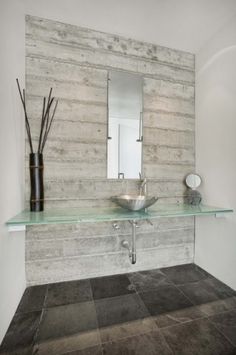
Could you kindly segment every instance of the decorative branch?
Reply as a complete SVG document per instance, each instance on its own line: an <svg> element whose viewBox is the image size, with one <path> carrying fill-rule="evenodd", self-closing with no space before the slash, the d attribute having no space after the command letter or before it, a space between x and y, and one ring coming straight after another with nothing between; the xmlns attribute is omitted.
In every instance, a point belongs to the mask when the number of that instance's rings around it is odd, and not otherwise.
<svg viewBox="0 0 236 355"><path fill-rule="evenodd" d="M54 118L58 103L58 100L56 101L52 114L50 112L53 106L53 103L55 99L52 95L52 88L50 88L49 94L47 100L45 96L43 99L43 105L41 118L40 131L37 152L42 154L48 137L49 132L51 128L52 122ZM19 81L20 80L16 79L17 85L24 111L25 119L25 124L31 153L33 153L33 149L31 132L27 113L26 106L26 100L25 89L21 90L20 86Z"/></svg>
<svg viewBox="0 0 236 355"><path fill-rule="evenodd" d="M16 78L18 89L22 103L24 111L25 118L26 132L27 130L28 139L30 147L31 154L32 152L33 154L33 149L31 133L30 127L27 114L25 98L25 90L23 90L23 94L22 94L19 82L18 78L17 80Z"/></svg>
<svg viewBox="0 0 236 355"><path fill-rule="evenodd" d="M54 98L51 99L51 95L52 89L51 87L50 92L48 97L46 109L43 116L42 115L41 125L39 141L38 152L40 153L42 146L42 140L44 136L46 127L47 127L47 122L50 111L51 106L54 100ZM46 103L46 98L44 98L44 102Z"/></svg>
<svg viewBox="0 0 236 355"><path fill-rule="evenodd" d="M46 99L44 96L43 101L43 106L41 120L40 134L39 138L38 147L38 154L40 150L41 138L42 134L42 130L43 126L42 128L44 118L45 112Z"/></svg>
<svg viewBox="0 0 236 355"><path fill-rule="evenodd" d="M48 135L51 128L52 123L54 118L58 103L58 100L57 100L54 107L53 113L50 119L48 119L48 123L50 120L50 122L45 133L43 141L42 148L41 152L43 153L43 151L45 144L47 140ZM49 118L49 115L48 116Z"/></svg>

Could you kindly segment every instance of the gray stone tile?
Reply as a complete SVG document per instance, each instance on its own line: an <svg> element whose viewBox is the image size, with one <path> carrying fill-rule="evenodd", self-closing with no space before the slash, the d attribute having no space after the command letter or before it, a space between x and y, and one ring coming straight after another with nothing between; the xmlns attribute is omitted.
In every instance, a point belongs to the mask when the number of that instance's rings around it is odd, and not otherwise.
<svg viewBox="0 0 236 355"><path fill-rule="evenodd" d="M101 345L101 343L98 329L91 329L93 330L82 331L78 333L70 335L57 338L53 338L45 340L46 341L41 341L34 346L34 353L38 355L59 355L66 354L72 352L78 352L88 348L95 348Z"/></svg>
<svg viewBox="0 0 236 355"><path fill-rule="evenodd" d="M20 313L38 311L42 310L44 303L47 287L47 285L42 285L40 286L35 286L26 288L16 312L16 313Z"/></svg>
<svg viewBox="0 0 236 355"><path fill-rule="evenodd" d="M96 308L99 327L105 327L116 324L119 324L145 318L150 316L140 297L136 294L131 294L129 295L122 295L122 296L103 299L97 300L95 302Z"/></svg>
<svg viewBox="0 0 236 355"><path fill-rule="evenodd" d="M194 264L184 264L186 265L182 265L160 269L168 278L170 280L176 285L180 285L192 282L195 282L206 278L210 275L196 265Z"/></svg>
<svg viewBox="0 0 236 355"><path fill-rule="evenodd" d="M206 317L206 316L198 307L194 306L195 307L190 307L179 310L166 313L153 317L155 320L159 328L162 328L180 324L188 322L197 319Z"/></svg>
<svg viewBox="0 0 236 355"><path fill-rule="evenodd" d="M176 326L166 328L162 330L166 340L175 355L236 355L236 350L228 341L208 320L204 319L200 319L192 322L190 322Z"/></svg>
<svg viewBox="0 0 236 355"><path fill-rule="evenodd" d="M39 332L37 336L37 343L48 339L55 338L65 337L71 335L92 330L97 328L97 321L95 308L93 300L92 302L85 302L74 304L72 304L45 309L43 312L43 317L39 328Z"/></svg>
<svg viewBox="0 0 236 355"><path fill-rule="evenodd" d="M135 288L137 291L144 292L160 286L161 285L165 285L170 284L166 277L159 269L154 269L156 270L152 270L137 272L131 273L127 275L131 283Z"/></svg>
<svg viewBox="0 0 236 355"><path fill-rule="evenodd" d="M225 312L221 313L220 313L211 317L210 318L210 319L221 332L230 340L232 344L236 347L236 309Z"/></svg>
<svg viewBox="0 0 236 355"><path fill-rule="evenodd" d="M137 336L127 338L123 339L118 342L109 342L103 344L103 354L106 355L148 355L155 355L159 354L164 355L174 355L170 349L165 341L165 340L159 331L154 331L156 332L151 332Z"/></svg>
<svg viewBox="0 0 236 355"><path fill-rule="evenodd" d="M125 322L118 324L111 325L99 328L100 337L102 343L107 342L116 341L120 339L138 335L139 334L143 334L152 331L158 330L158 328L157 324L153 318L154 317L145 317L145 318L134 320L127 322Z"/></svg>
<svg viewBox="0 0 236 355"><path fill-rule="evenodd" d="M126 275L113 275L115 276L110 276L98 278L91 279L91 285L94 299L96 300L97 299L113 297L127 294L134 293L135 291Z"/></svg>
<svg viewBox="0 0 236 355"><path fill-rule="evenodd" d="M179 286L179 287L190 300L195 304L202 304L227 298L235 295L235 291L230 288L226 285L215 279L211 277L204 280L200 280L200 281L187 284Z"/></svg>
<svg viewBox="0 0 236 355"><path fill-rule="evenodd" d="M94 346L96 347L91 347L84 349L71 352L63 354L66 355L104 355L102 354L102 350L101 346Z"/></svg>
<svg viewBox="0 0 236 355"><path fill-rule="evenodd" d="M147 292L139 293L140 296L151 315L154 316L173 311L181 310L181 309L193 306L193 304L173 285L168 285L162 286L154 290Z"/></svg>
<svg viewBox="0 0 236 355"><path fill-rule="evenodd" d="M12 321L4 338L0 347L0 353L8 353L13 352L16 354L27 354L30 350L33 343L34 339L40 320L41 312L37 311L38 312L33 312L17 314L14 316Z"/></svg>
<svg viewBox="0 0 236 355"><path fill-rule="evenodd" d="M15 349L11 351L4 352L0 352L1 355L33 355L34 353L33 349L33 345L29 346L22 348Z"/></svg>
<svg viewBox="0 0 236 355"><path fill-rule="evenodd" d="M231 288L222 282L217 279L213 277L211 277L206 280L209 284L215 290L217 294L220 299L224 299L229 297L236 296L236 291Z"/></svg>
<svg viewBox="0 0 236 355"><path fill-rule="evenodd" d="M236 297L228 297L228 298L210 302L204 304L198 305L199 309L207 315L210 316L219 313L227 311L232 309L236 309Z"/></svg>
<svg viewBox="0 0 236 355"><path fill-rule="evenodd" d="M76 281L64 282L52 284L48 285L48 289L47 296L45 302L45 307L52 307L56 306L82 302L88 301L92 301L92 293L90 284L90 280L80 280Z"/></svg>

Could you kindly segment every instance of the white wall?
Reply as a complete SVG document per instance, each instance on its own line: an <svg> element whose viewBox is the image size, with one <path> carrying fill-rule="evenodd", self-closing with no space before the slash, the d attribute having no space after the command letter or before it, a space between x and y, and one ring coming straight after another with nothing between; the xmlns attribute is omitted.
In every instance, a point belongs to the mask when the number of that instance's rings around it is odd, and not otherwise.
<svg viewBox="0 0 236 355"><path fill-rule="evenodd" d="M196 170L203 178L202 193L204 199L208 204L234 208L235 213L223 219L209 217L196 219L196 237L195 262L212 274L236 290L236 16L232 21L213 37L196 56Z"/></svg>
<svg viewBox="0 0 236 355"><path fill-rule="evenodd" d="M1 16L0 25L0 46L1 50L0 59L0 343L7 329L25 288L24 242L24 232L9 234L4 224L11 217L23 209L23 181L24 161L23 157L24 145L24 135L22 110L17 93L15 80L17 76L24 85L24 65L25 61L24 48L24 19L22 5L22 1L0 1L0 12Z"/></svg>

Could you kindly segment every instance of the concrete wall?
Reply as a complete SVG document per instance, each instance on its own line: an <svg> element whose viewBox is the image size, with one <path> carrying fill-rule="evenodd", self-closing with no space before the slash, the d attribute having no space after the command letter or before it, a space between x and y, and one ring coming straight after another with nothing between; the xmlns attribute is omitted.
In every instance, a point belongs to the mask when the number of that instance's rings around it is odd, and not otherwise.
<svg viewBox="0 0 236 355"><path fill-rule="evenodd" d="M143 160L144 172L149 179L149 192L159 196L160 202L181 201L185 190L183 180L186 174L194 171L194 55L95 31L53 21L28 16L26 30L26 87L34 139L37 140L38 130L38 117L41 113L43 95L47 94L49 87L53 87L54 93L60 100L54 125L45 152L45 194L47 207L95 206L99 208L112 205L108 198L115 194L138 191L138 182L134 180L124 181L106 179L106 138L107 116L107 71L112 68L141 74L144 79L144 135ZM26 271L28 284L34 284L111 274L190 262L193 260L194 227L193 218L181 219L157 220L153 227L145 224L139 229L138 240L138 260L136 266L131 266L127 256L127 251L121 249L120 240L130 232L130 226L123 224L120 232L113 231L109 223L80 226L30 227L27 232L26 249ZM29 182L26 186L26 201L29 197ZM28 169L28 159L25 167Z"/></svg>
<svg viewBox="0 0 236 355"><path fill-rule="evenodd" d="M204 198L209 204L230 207L236 210L236 191L235 187L236 175L236 161L235 157L236 147L235 133L236 129L236 72L235 68L236 58L236 17L232 21L212 38L202 50L196 55L196 167L198 172L203 178L202 192ZM235 213L223 219L218 219L207 217L197 219L196 226L196 237L195 262L221 280L236 289L236 215Z"/></svg>
<svg viewBox="0 0 236 355"><path fill-rule="evenodd" d="M23 2L1 1L0 6L1 21L0 22L0 45L1 49L0 62L0 121L1 125L0 132L0 343L13 316L20 299L25 288L25 237L23 232L17 233L8 233L5 222L14 215L22 210L24 205L24 124L21 106L17 91L15 79L18 77L24 85L25 56L24 45L24 36L25 28Z"/></svg>

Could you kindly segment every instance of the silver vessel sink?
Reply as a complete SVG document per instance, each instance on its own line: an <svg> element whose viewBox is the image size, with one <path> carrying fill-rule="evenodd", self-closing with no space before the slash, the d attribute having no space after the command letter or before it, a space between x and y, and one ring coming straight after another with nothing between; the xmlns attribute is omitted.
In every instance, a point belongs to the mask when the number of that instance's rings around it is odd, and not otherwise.
<svg viewBox="0 0 236 355"><path fill-rule="evenodd" d="M111 198L113 202L114 202L118 205L126 209L134 211L138 211L146 208L149 207L155 203L158 199L157 197L148 196L140 195L122 195L118 196L115 196Z"/></svg>

